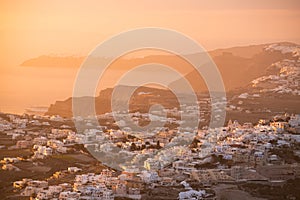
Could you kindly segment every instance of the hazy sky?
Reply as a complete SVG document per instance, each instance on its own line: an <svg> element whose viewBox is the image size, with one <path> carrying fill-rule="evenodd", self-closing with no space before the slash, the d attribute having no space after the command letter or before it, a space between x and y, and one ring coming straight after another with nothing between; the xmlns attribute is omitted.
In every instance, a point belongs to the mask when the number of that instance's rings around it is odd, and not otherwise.
<svg viewBox="0 0 300 200"><path fill-rule="evenodd" d="M289 41L300 42L300 0L253 0L249 1L233 0L146 0L122 0L116 1L112 0L78 1L66 0L62 1L16 0L2 0L0 4L0 43L2 62L13 59L18 62L28 58L42 54L66 54L85 55L106 38L123 31L134 28L148 26L164 27L174 29L194 38L207 49L257 43L280 41Z"/></svg>
<svg viewBox="0 0 300 200"><path fill-rule="evenodd" d="M0 110L18 112L31 105L48 105L58 99L62 100L71 96L73 83L76 76L76 70L29 68L17 66L25 60L45 54L74 55L86 55L104 40L120 32L141 27L158 27L174 29L195 39L206 49L211 49L241 45L256 44L283 41L300 43L300 0L294 0L154 0L97 0L93 1L73 0L53 0L49 1L31 0L0 0Z"/></svg>

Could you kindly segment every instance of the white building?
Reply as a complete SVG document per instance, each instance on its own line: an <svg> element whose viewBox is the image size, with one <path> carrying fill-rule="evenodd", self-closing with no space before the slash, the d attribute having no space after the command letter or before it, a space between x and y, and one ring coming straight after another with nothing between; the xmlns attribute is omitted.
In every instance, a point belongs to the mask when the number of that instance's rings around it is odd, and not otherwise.
<svg viewBox="0 0 300 200"><path fill-rule="evenodd" d="M142 171L142 173L140 175L141 179L146 183L156 182L160 180L160 177L159 177L157 172L155 171Z"/></svg>

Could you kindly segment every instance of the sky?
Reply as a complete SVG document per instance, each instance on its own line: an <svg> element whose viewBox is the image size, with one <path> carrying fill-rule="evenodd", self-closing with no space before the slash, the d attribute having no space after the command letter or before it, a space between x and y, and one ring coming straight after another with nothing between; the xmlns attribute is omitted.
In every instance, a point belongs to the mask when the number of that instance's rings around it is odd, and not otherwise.
<svg viewBox="0 0 300 200"><path fill-rule="evenodd" d="M29 0L0 0L0 7L0 104L0 109L6 106L5 102L11 101L13 97L8 95L8 93L15 95L16 89L21 90L21 84L19 78L23 72L16 67L25 60L42 55L86 55L104 40L123 31L143 27L159 27L173 29L182 33L198 41L204 48L209 50L233 46L286 41L300 43L300 0L253 0L249 1L233 0L150 0L129 0L125 1L107 0L76 1L66 0L62 1L56 0L49 1ZM12 84L20 86L13 88L7 86ZM55 97L63 98L63 95L53 96L52 102ZM72 78L77 73L71 72ZM31 80L35 75L30 74ZM28 90L29 95L33 95L34 89L31 94ZM73 84L67 83L68 87ZM67 72L57 72L59 74Z"/></svg>
<svg viewBox="0 0 300 200"><path fill-rule="evenodd" d="M13 59L17 61L44 54L86 55L102 41L120 32L140 27L161 27L173 29L183 33L195 39L207 49L212 49L239 45L278 41L289 41L300 42L300 0L253 0L249 1L231 0L213 0L209 1L199 0L166 0L162 1L156 0L131 0L123 1L119 0L85 1L81 0L75 1L68 0L62 1L14 0L10 1L0 0L0 37L2 57L1 61L9 61Z"/></svg>

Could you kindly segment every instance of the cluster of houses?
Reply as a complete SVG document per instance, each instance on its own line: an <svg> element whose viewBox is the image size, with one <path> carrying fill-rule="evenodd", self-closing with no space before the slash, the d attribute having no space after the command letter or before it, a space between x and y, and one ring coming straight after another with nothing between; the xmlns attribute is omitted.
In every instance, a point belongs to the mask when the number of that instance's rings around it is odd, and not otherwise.
<svg viewBox="0 0 300 200"><path fill-rule="evenodd" d="M53 122L58 122L58 118L52 119L51 117L29 116L25 114L21 116L17 115L7 114L4 118L0 117L0 131L8 137L11 137L12 145L2 145L0 149L16 150L20 149L29 150L31 153L30 157L23 158L21 157L4 157L1 161L2 166L2 170L15 171L20 171L20 169L14 164L22 160L31 161L38 159L43 159L54 154L58 154L67 153L70 148L65 143L64 139L75 134L70 128L69 126L63 124L56 128L49 125Z"/></svg>
<svg viewBox="0 0 300 200"><path fill-rule="evenodd" d="M290 93L294 95L300 95L299 86L300 65L300 61L298 60L291 60L285 59L285 60L277 62L272 65L274 68L279 69L279 73L277 75L273 75L263 76L256 79L252 81L252 85L255 88L265 88L260 91L263 92L273 92L282 94L286 93Z"/></svg>
<svg viewBox="0 0 300 200"><path fill-rule="evenodd" d="M100 173L85 173L78 167L69 167L67 173L75 174L75 178L70 182L50 186L48 180L38 180L24 179L13 183L13 187L19 190L22 196L33 196L37 199L111 199L118 197L137 199L142 199L144 193L157 187L172 186L179 186L186 182L182 190L178 195L178 199L196 198L201 199L215 199L214 195L209 194L204 190L197 190L188 186L187 182L195 182L206 188L219 183L234 183L244 181L262 181L268 184L274 184L283 183L287 180L300 177L300 166L296 161L287 163L284 157L276 153L276 149L289 149L294 155L300 159L300 152L293 148L300 143L300 115L277 115L272 121L261 120L255 125L248 123L240 124L236 121L229 121L227 126L218 128L193 131L187 128L182 130L165 128L158 130L150 130L144 135L148 137L134 137L143 136L132 132L129 128L123 131L102 127L102 129L87 129L82 133L77 133L65 124L55 128L47 125L38 125L42 129L25 129L33 123L42 124L39 118L31 120L13 115L9 115L8 120L1 119L0 130L10 136L16 143L9 149L28 149L32 150L32 156L26 159L19 157L6 157L1 160L2 170L21 170L13 165L24 160L31 161L42 159L57 154L66 154L74 144L82 144L87 147L94 145L98 152L104 151L116 159L125 160L119 167L123 171L118 174L111 170L104 170ZM188 140L188 145L181 145L177 141ZM114 151L117 146L119 151L115 154L109 154ZM52 175L60 178L60 173ZM52 119L61 122L59 117Z"/></svg>
<svg viewBox="0 0 300 200"><path fill-rule="evenodd" d="M102 200L111 200L115 197L124 197L134 199L141 199L140 189L142 188L142 182L137 182L133 178L133 174L129 173L123 173L118 176L113 176L113 171L106 169L102 170L101 174L89 173L83 173L79 174L82 169L75 167L68 168L68 172L77 174L72 182L73 184L68 183L64 183L56 185L49 185L47 181L43 181L27 179L20 180L13 183L13 187L21 191L21 196L35 196L35 199L54 199L67 200L71 199Z"/></svg>
<svg viewBox="0 0 300 200"><path fill-rule="evenodd" d="M21 191L20 195L25 196L30 196L40 200L47 199L55 199L66 200L75 199L98 200L111 200L116 197L134 199L142 199L142 191L147 189L147 185L151 185L152 189L155 185L170 186L177 186L184 185L183 191L178 194L178 199L190 199L187 197L196 197L199 199L215 199L214 195L206 192L205 189L198 191L192 189L186 181L177 181L170 177L165 176L168 175L176 176L175 170L167 170L158 172L156 171L145 171L140 172L134 169L127 169L117 176L112 174L116 172L106 169L102 170L101 174L89 173L80 173L81 169L74 167L70 167L68 172L77 174L72 182L73 183L63 183L56 185L51 185L46 181L27 179L13 182L13 186L17 191Z"/></svg>

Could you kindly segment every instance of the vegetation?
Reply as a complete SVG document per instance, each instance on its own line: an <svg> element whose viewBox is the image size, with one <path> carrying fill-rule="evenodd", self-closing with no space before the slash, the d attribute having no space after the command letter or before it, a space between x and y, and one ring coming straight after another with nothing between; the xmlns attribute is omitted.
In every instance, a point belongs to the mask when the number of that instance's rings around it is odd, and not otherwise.
<svg viewBox="0 0 300 200"><path fill-rule="evenodd" d="M260 184L250 183L246 183L240 186L241 189L246 191L250 193L254 196L259 197L270 199L278 200L289 199L300 199L299 187L300 183L300 179L298 178L293 180L288 180L287 183L282 186L273 186Z"/></svg>

